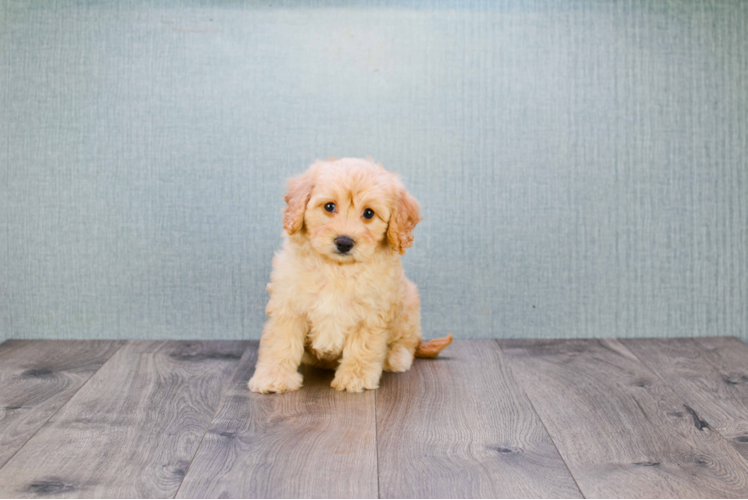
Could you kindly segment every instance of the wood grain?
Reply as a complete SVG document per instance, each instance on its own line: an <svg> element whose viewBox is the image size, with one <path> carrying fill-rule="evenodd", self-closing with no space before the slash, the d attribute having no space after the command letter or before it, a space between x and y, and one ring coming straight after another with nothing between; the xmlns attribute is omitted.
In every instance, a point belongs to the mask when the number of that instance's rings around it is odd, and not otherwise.
<svg viewBox="0 0 748 500"><path fill-rule="evenodd" d="M512 367L585 496L596 497L748 497L748 463L724 438L704 424L702 417L630 352L624 345L615 340L592 340L558 341L535 340L531 341L499 341Z"/></svg>
<svg viewBox="0 0 748 500"><path fill-rule="evenodd" d="M735 338L721 337L717 338L685 339L629 339L620 341L653 371L674 388L678 393L709 427L724 436L744 458L748 459L748 346Z"/></svg>
<svg viewBox="0 0 748 500"><path fill-rule="evenodd" d="M304 387L298 392L264 395L251 393L246 385L254 370L257 343L245 355L178 493L179 498L377 498L376 462L375 395L371 390L360 394L340 393L330 387L333 372L304 368Z"/></svg>
<svg viewBox="0 0 748 500"><path fill-rule="evenodd" d="M0 424L0 468L47 422L55 412L59 410L125 342L119 341L65 341L9 340L0 345Z"/></svg>
<svg viewBox="0 0 748 500"><path fill-rule="evenodd" d="M234 341L202 342L127 342L47 424L0 470L0 497L141 497L158 498L173 497L181 481L241 356L248 344Z"/></svg>
<svg viewBox="0 0 748 500"><path fill-rule="evenodd" d="M417 360L410 371L403 374L385 374L377 396L377 416L380 495L385 498L580 497L580 493L542 424L512 374L495 340L479 341L456 341L436 360Z"/></svg>
<svg viewBox="0 0 748 500"><path fill-rule="evenodd" d="M329 387L333 372L305 369L305 387L299 392L281 395L256 395L245 389L256 360L257 342L170 342L8 341L0 345L0 457L7 453L0 475L0 497L434 497L557 497L586 495L596 497L748 497L748 346L733 338L653 340L457 341L436 360L417 360L409 373L384 375L380 391L361 394L338 393Z"/></svg>

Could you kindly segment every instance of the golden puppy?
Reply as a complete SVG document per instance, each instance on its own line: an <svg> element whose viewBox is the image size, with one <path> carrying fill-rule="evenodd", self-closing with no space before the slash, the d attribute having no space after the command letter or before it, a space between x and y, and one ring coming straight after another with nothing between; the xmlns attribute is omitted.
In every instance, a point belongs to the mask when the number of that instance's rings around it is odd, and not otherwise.
<svg viewBox="0 0 748 500"><path fill-rule="evenodd" d="M289 182L283 221L285 231L283 249L274 256L266 313L269 318L264 327L255 372L248 385L250 390L259 393L295 391L302 387L302 375L297 371L301 362L336 370L332 388L354 392L377 388L382 371L403 372L410 368L414 356L434 357L452 341L451 336L421 344L419 298L416 286L405 278L399 256L413 243L413 229L420 220L418 204L407 192L399 179L381 166L366 160L347 158L315 163L303 174Z"/></svg>

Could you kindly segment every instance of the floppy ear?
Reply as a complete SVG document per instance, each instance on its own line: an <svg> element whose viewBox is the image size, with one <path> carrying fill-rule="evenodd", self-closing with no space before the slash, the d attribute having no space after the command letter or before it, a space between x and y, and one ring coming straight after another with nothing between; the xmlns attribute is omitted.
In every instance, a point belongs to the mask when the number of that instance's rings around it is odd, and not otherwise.
<svg viewBox="0 0 748 500"><path fill-rule="evenodd" d="M306 206L309 201L314 184L314 178L311 169L300 176L289 180L288 185L288 192L284 196L287 205L284 211L283 225L288 234L292 235L299 231L303 226L304 217Z"/></svg>
<svg viewBox="0 0 748 500"><path fill-rule="evenodd" d="M387 232L387 238L391 248L395 251L401 254L405 254L405 249L410 247L413 242L413 231L417 223L422 220L419 213L419 206L416 200L402 187L400 187L394 210L391 215Z"/></svg>

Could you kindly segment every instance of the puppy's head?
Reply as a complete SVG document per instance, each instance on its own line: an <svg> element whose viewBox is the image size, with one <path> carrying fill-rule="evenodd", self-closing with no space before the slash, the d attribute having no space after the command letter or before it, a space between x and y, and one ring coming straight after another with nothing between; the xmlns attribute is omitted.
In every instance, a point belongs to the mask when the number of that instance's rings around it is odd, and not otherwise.
<svg viewBox="0 0 748 500"><path fill-rule="evenodd" d="M314 163L304 174L289 181L288 193L284 197L287 204L284 215L284 228L288 234L308 239L313 250L328 258L341 263L352 262L364 262L372 256L378 248L403 254L413 241L413 229L420 220L418 203L410 195L396 176L388 172L381 166L366 160L346 158Z"/></svg>

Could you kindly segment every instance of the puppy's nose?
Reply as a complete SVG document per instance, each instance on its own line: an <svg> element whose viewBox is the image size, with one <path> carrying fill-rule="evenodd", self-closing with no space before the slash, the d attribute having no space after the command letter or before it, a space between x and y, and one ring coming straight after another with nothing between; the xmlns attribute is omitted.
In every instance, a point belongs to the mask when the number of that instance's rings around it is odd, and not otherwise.
<svg viewBox="0 0 748 500"><path fill-rule="evenodd" d="M353 248L354 244L354 240L346 236L340 236L333 240L339 252L344 254L348 252Z"/></svg>

